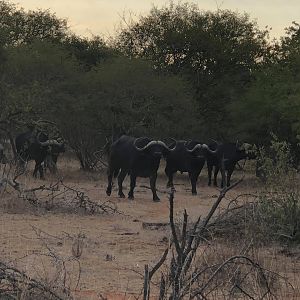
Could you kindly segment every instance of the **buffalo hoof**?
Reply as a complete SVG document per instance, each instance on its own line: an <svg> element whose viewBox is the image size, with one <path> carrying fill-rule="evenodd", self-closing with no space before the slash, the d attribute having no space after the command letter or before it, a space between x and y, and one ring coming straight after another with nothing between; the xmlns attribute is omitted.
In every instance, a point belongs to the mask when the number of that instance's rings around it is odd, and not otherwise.
<svg viewBox="0 0 300 300"><path fill-rule="evenodd" d="M111 190L108 190L107 188L106 192L107 196L110 196L111 194Z"/></svg>
<svg viewBox="0 0 300 300"><path fill-rule="evenodd" d="M166 186L168 188L172 188L173 186L173 184L169 182L168 182Z"/></svg>
<svg viewBox="0 0 300 300"><path fill-rule="evenodd" d="M158 197L154 197L153 200L155 202L160 202L160 198Z"/></svg>
<svg viewBox="0 0 300 300"><path fill-rule="evenodd" d="M119 193L119 198L125 198L125 195L123 193Z"/></svg>
<svg viewBox="0 0 300 300"><path fill-rule="evenodd" d="M193 194L191 195L196 196L197 194L197 192L195 191L191 193Z"/></svg>
<svg viewBox="0 0 300 300"><path fill-rule="evenodd" d="M128 199L130 200L134 200L134 196L132 195L128 195Z"/></svg>
<svg viewBox="0 0 300 300"><path fill-rule="evenodd" d="M211 183L208 183L208 186L211 186Z"/></svg>

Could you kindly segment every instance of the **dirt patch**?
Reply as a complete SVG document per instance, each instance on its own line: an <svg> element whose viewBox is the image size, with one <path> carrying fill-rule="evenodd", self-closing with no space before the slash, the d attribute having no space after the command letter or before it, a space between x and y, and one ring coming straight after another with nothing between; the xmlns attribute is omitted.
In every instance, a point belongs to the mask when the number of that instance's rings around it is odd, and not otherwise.
<svg viewBox="0 0 300 300"><path fill-rule="evenodd" d="M143 186L149 186L148 180L138 178L134 201L117 198L117 192L114 188L111 198L105 195L106 181L104 174L87 174L80 171L75 163L70 166L64 161L59 165L64 182L82 190L94 201L102 202L109 199L114 203L123 214L103 215L84 215L57 213L45 213L41 214L37 211L33 212L24 207L11 195L2 195L1 203L0 236L2 243L0 249L2 259L6 262L14 264L29 272L32 276L50 281L57 271L51 264L51 258L40 255L46 252L44 242L36 233L34 229L38 229L48 234L45 238L50 248L62 257L71 257L74 240L70 238L79 235L83 236L83 246L80 258L80 280L77 286L77 275L78 271L76 263L68 265L69 279L69 284L77 299L101 299L100 294L107 295L107 299L133 299L132 294L137 295L141 292L144 264L153 264L159 259L165 248L170 237L168 226L163 226L156 230L143 226L143 222L153 223L157 222L166 223L169 217L169 204L165 185L167 181L161 170L157 186L161 200L160 204L152 201L151 191ZM185 208L191 220L195 220L199 215L205 216L219 193L218 189L206 185L207 179L205 175L201 176L197 187L199 192L198 196L192 196L189 182L186 175L178 175L175 179L176 186L175 205L176 218L182 218L182 213ZM232 198L239 194L253 192L259 189L259 184L252 175L247 175L245 181L235 189L229 192L222 205L226 206ZM300 273L300 265L291 259L284 264L289 266L293 262L291 276ZM45 183L38 180L34 180L28 175L22 179L28 185L34 186ZM129 182L127 178L124 184L124 193L128 192ZM56 178L48 175L46 183L54 182ZM270 253L265 255L273 262L274 253ZM233 180L240 178L241 173L235 172ZM282 267L282 272L289 271ZM277 259L283 257L277 254Z"/></svg>

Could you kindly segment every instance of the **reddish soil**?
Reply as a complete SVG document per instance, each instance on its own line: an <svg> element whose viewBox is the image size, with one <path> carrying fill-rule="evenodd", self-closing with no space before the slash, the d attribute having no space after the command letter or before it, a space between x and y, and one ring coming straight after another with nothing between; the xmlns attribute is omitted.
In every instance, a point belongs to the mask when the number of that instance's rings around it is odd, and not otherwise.
<svg viewBox="0 0 300 300"><path fill-rule="evenodd" d="M157 230L143 229L142 222L168 222L169 210L169 205L165 187L166 177L161 173L158 179L157 187L160 192L161 203L153 203L150 189L140 186L149 185L148 180L138 178L134 201L117 198L117 190L113 190L112 196L108 198L105 193L106 183L104 175L87 174L79 171L77 165L68 161L60 163L61 174L64 178L64 182L82 190L94 201L102 202L108 199L115 203L122 214L96 215L90 215L31 211L25 208L19 200L13 200L14 194L0 194L2 198L0 223L1 227L0 236L2 243L0 247L2 260L23 269L33 276L52 283L60 274L49 255L42 255L50 252L45 248L45 243L60 257L65 259L72 256L72 245L74 241L68 237L82 234L83 250L80 259L80 280L77 288L78 265L74 260L66 263L67 275L67 283L74 292L75 299L101 299L100 294L107 295L109 299L134 299L132 294L139 294L142 286L142 276L145 264L154 264L160 257L166 247L170 234L168 228L161 228ZM191 221L196 219L200 215L205 216L214 202L219 192L216 188L207 186L206 170L204 170L198 184L199 195L192 197L189 183L186 175L178 175L175 179L176 186L175 203L176 218L181 218L183 210L186 209ZM248 175L245 181L228 194L222 205L226 205L236 194L254 192L260 187L253 175ZM29 174L21 179L27 186L38 186L56 180L48 175L46 182L32 179ZM233 181L241 177L241 172L235 172ZM300 265L295 265L295 272L299 274ZM129 185L126 178L125 189ZM128 193L128 188L123 192Z"/></svg>

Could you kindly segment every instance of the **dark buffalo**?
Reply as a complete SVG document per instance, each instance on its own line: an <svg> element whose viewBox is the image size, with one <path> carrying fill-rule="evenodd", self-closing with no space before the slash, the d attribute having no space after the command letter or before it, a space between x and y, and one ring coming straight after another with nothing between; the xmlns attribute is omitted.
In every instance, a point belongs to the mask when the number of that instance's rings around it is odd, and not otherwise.
<svg viewBox="0 0 300 300"><path fill-rule="evenodd" d="M248 144L243 144L243 145L236 143L224 143L217 145L219 144L215 142L208 145L212 149L219 149L214 153L209 153L207 158L208 178L208 184L210 187L211 183L212 171L214 166L214 186L218 186L217 181L217 176L219 171L221 170L222 176L221 187L224 187L225 183L225 179L227 186L231 186L230 185L231 176L233 172L238 161L245 159L254 159L255 155L248 152L246 148L250 145Z"/></svg>
<svg viewBox="0 0 300 300"><path fill-rule="evenodd" d="M175 148L166 159L166 165L165 172L168 178L167 187L174 187L173 182L173 176L177 171L184 172L188 172L189 177L191 182L192 190L192 194L195 195L197 194L196 184L199 176L207 158L208 153L214 153L217 151L212 151L206 144L202 144L197 141L177 141L175 144L175 140L170 146Z"/></svg>
<svg viewBox="0 0 300 300"><path fill-rule="evenodd" d="M4 152L4 147L1 143L0 145L0 163L5 164L9 161L8 160Z"/></svg>
<svg viewBox="0 0 300 300"><path fill-rule="evenodd" d="M128 199L134 199L134 189L136 185L136 178L139 177L150 178L150 184L153 195L153 201L160 201L160 200L156 192L156 186L157 172L162 156L166 157L172 150L162 141L155 141L148 138L134 138L129 136L123 135L112 144L109 159L108 178L107 195L111 195L112 187L112 178L118 176L118 185L119 189L118 193L119 197L124 198L125 196L122 190L122 184L124 179L127 174L130 175L130 189L128 195Z"/></svg>
<svg viewBox="0 0 300 300"><path fill-rule="evenodd" d="M47 135L41 132L28 131L17 136L15 140L16 148L19 158L19 162L24 166L25 163L31 160L35 160L35 166L33 174L34 177L37 177L37 173L39 170L40 178L44 180L44 174L42 164L46 159L48 155L52 156L52 154L57 158L59 154L65 151L64 143L60 139L54 140L50 140Z"/></svg>

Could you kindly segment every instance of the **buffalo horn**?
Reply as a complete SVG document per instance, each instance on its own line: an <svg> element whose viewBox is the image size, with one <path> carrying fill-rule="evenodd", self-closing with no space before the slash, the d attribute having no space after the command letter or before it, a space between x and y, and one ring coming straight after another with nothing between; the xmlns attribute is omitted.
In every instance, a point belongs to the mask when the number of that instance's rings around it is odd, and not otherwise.
<svg viewBox="0 0 300 300"><path fill-rule="evenodd" d="M143 151L152 145L156 144L158 142L154 141L151 141L145 145L145 146L141 148L137 147L136 143L139 139L139 138L135 140L133 145L135 145L133 146L137 149L135 150L142 151Z"/></svg>
<svg viewBox="0 0 300 300"><path fill-rule="evenodd" d="M218 148L215 150L211 150L207 144L203 144L202 147L203 148L205 149L212 154L216 154L218 150Z"/></svg>
<svg viewBox="0 0 300 300"><path fill-rule="evenodd" d="M44 142L39 142L41 146L50 146L55 145L60 146L64 143L61 143L56 140L48 140Z"/></svg>
<svg viewBox="0 0 300 300"><path fill-rule="evenodd" d="M168 150L169 151L174 151L176 147L177 143L176 139L175 141L174 139L175 143L175 146L173 148L169 148L165 143L161 141L157 141L157 145L158 144L162 146Z"/></svg>
<svg viewBox="0 0 300 300"><path fill-rule="evenodd" d="M149 147L153 145L160 145L167 149L167 150L171 151L175 150L176 146L176 144L174 148L169 148L164 142L160 141L150 141L148 144L141 148L137 147L136 142L140 139L136 139L133 144L136 150L137 149L139 151L143 151Z"/></svg>
<svg viewBox="0 0 300 300"><path fill-rule="evenodd" d="M60 146L64 143L62 142L64 141L60 142L57 140L48 140L44 142L41 142L39 138L41 134L41 132L39 132L37 136L37 140L40 145L43 146L48 146L55 145ZM59 140L63 140L61 139L59 138Z"/></svg>
<svg viewBox="0 0 300 300"><path fill-rule="evenodd" d="M193 149L189 150L190 149L186 149L187 151L191 153L195 151L197 149L201 149L202 147L202 145L200 144L196 144Z"/></svg>

